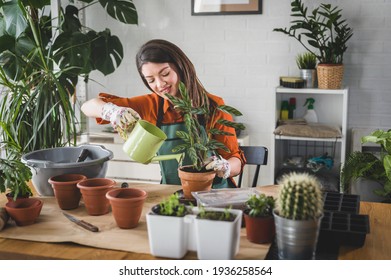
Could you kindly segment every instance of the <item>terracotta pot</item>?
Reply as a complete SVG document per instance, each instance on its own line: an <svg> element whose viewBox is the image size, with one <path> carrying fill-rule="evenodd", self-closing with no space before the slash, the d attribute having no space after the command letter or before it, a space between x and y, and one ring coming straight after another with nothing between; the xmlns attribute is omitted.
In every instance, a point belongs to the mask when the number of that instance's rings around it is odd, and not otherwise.
<svg viewBox="0 0 391 280"><path fill-rule="evenodd" d="M40 214L43 205L42 201L36 198L25 199L21 200L13 201L6 203L5 207L8 214L15 222L19 226L25 226L33 224L37 221L36 220Z"/></svg>
<svg viewBox="0 0 391 280"><path fill-rule="evenodd" d="M123 188L119 189L113 189L106 193L106 196L109 201L111 205L113 215L116 222L119 227L123 229L129 229L133 228L137 226L142 212L143 207L147 194L144 190L128 188Z"/></svg>
<svg viewBox="0 0 391 280"><path fill-rule="evenodd" d="M90 179L86 179L81 181L77 183L77 187L80 189L85 206L88 214L94 216L103 215L109 212L110 208L110 204L108 199L106 198L106 194L109 190L113 188L116 183L115 181L107 178L92 178Z"/></svg>
<svg viewBox="0 0 391 280"><path fill-rule="evenodd" d="M77 188L77 183L83 180L87 179L87 177L81 174L65 174L61 175L50 177L48 181L51 185L54 191L54 194L58 204L61 209L66 210L74 209L78 207L81 197L81 193L79 188Z"/></svg>
<svg viewBox="0 0 391 280"><path fill-rule="evenodd" d="M275 225L273 216L261 217L253 217L248 215L248 211L245 211L244 214L245 224L246 228L247 238L250 242L261 244L266 243L271 243L275 236Z"/></svg>
<svg viewBox="0 0 391 280"><path fill-rule="evenodd" d="M211 190L212 184L216 174L216 171L198 172L193 172L183 171L189 166L183 166L178 169L178 175L180 179L185 199L193 199L191 192L203 191L207 191Z"/></svg>

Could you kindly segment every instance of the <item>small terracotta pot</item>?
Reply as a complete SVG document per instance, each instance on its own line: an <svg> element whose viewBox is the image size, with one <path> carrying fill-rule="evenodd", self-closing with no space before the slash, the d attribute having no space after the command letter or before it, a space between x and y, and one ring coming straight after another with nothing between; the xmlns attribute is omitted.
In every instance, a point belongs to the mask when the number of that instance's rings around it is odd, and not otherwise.
<svg viewBox="0 0 391 280"><path fill-rule="evenodd" d="M261 217L253 217L248 215L248 211L245 211L244 214L247 238L251 242L261 244L266 243L270 243L273 241L275 234L275 225L273 216Z"/></svg>
<svg viewBox="0 0 391 280"><path fill-rule="evenodd" d="M109 190L113 188L116 183L115 181L107 178L92 178L90 179L86 179L81 181L77 183L77 187L80 189L86 209L88 214L94 216L103 215L109 212L110 208L110 204L108 199L106 198L106 194Z"/></svg>
<svg viewBox="0 0 391 280"><path fill-rule="evenodd" d="M36 198L25 199L21 200L13 201L6 203L5 207L8 214L16 223L19 226L25 226L33 224L37 221L36 220L40 214L43 205L42 201Z"/></svg>
<svg viewBox="0 0 391 280"><path fill-rule="evenodd" d="M77 183L83 180L87 179L87 177L81 174L64 174L50 177L48 181L51 185L54 191L55 197L59 206L63 210L68 210L78 208L81 197L81 193L79 188L77 188Z"/></svg>
<svg viewBox="0 0 391 280"><path fill-rule="evenodd" d="M144 190L129 188L121 189L113 189L106 193L106 197L108 198L110 202L113 215L116 222L119 227L123 229L129 229L133 228L137 226L143 209L144 202L148 194Z"/></svg>
<svg viewBox="0 0 391 280"><path fill-rule="evenodd" d="M185 171L188 166L183 166L178 169L178 175L181 181L184 197L187 199L194 199L191 192L203 191L207 191L211 190L214 179L216 175L216 171L198 172L191 172Z"/></svg>

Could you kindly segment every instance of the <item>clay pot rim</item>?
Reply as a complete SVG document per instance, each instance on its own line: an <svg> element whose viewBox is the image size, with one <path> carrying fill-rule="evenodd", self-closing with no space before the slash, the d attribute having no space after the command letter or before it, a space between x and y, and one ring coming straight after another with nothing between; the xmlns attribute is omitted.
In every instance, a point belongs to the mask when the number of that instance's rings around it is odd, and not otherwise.
<svg viewBox="0 0 391 280"><path fill-rule="evenodd" d="M63 185L64 184L75 184L83 180L86 180L87 178L85 175L81 174L71 173L73 174L62 174L53 176L48 179L48 182L51 184ZM80 177L80 179L66 180L59 180L57 179L61 177L65 177L68 176L76 176Z"/></svg>
<svg viewBox="0 0 391 280"><path fill-rule="evenodd" d="M81 189L86 190L94 189L94 190L111 188L115 186L116 185L116 181L113 180L108 178L90 178L78 182L77 185L77 187ZM95 181L105 181L102 183L94 185L93 182ZM92 183L91 185L83 185L86 184L87 182L87 184Z"/></svg>
<svg viewBox="0 0 391 280"><path fill-rule="evenodd" d="M218 173L214 170L210 170L202 172L192 172L184 171L183 168L190 167L192 167L192 165L183 165L185 166L178 167L178 172L187 173L185 174L190 173L198 173L206 175L213 174L211 173L215 174Z"/></svg>
<svg viewBox="0 0 391 280"><path fill-rule="evenodd" d="M20 201L17 201L7 202L5 206L6 210L11 209L11 211L23 211L30 210L42 207L43 203L43 201L37 198L29 198L26 200L18 202ZM14 207L17 206L19 204L25 203L27 200L32 201L36 201L30 203L32 204L26 207ZM15 205L13 207L13 204L17 204ZM39 203L34 203L37 202Z"/></svg>
<svg viewBox="0 0 391 280"><path fill-rule="evenodd" d="M125 200L132 201L145 200L147 197L147 193L146 191L141 189L123 188L118 188L110 190L106 194L106 198L110 200L117 201L121 201ZM118 194L122 192L133 192L131 191L135 191L138 193L137 196L131 197L120 197L114 196L114 192Z"/></svg>

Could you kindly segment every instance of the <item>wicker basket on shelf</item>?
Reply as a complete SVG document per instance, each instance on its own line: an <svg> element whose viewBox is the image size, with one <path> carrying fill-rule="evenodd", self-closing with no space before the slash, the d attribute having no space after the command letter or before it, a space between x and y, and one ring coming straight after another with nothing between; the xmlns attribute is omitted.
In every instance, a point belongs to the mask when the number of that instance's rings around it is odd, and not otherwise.
<svg viewBox="0 0 391 280"><path fill-rule="evenodd" d="M343 64L320 64L317 66L318 84L318 88L323 89L339 89L342 87L342 83L344 71L344 67Z"/></svg>

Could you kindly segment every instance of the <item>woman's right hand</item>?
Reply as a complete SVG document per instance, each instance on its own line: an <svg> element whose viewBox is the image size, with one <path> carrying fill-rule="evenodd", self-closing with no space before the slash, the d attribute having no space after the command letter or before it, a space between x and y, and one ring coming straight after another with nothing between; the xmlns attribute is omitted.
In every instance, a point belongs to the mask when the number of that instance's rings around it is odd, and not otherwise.
<svg viewBox="0 0 391 280"><path fill-rule="evenodd" d="M101 115L102 119L106 120L110 122L114 130L118 132L121 137L125 140L127 139L127 135L132 131L137 122L137 121L141 119L140 115L134 110L128 107L121 107L116 105L112 103L107 103L103 106Z"/></svg>

